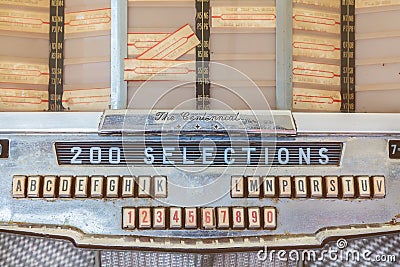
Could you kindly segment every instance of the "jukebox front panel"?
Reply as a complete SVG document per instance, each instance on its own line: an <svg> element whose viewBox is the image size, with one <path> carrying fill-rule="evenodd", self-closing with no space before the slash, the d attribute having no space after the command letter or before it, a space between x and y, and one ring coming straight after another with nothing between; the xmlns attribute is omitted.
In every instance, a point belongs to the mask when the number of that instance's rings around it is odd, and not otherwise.
<svg viewBox="0 0 400 267"><path fill-rule="evenodd" d="M22 115L3 114L3 122L12 119L16 126L10 129L2 122L2 148L3 184L1 198L4 203L0 227L4 230L72 238L78 245L100 247L137 247L157 249L185 249L204 250L218 248L252 248L265 246L318 245L329 237L398 231L397 217L399 206L396 193L398 168L398 129L389 127L384 130L366 124L366 119L361 115L338 115L313 116L283 112L255 113L240 110L236 113L185 111L155 111L151 112L126 112L88 113L85 126L77 127L72 124L78 114L52 114L53 120L38 126ZM396 117L388 115L375 115L373 121L397 121ZM312 117L318 127L305 124ZM332 135L327 133L341 128L342 132ZM346 119L347 123L339 123L337 118ZM47 119L49 114L42 114L41 119ZM50 131L57 124L59 131Z"/></svg>

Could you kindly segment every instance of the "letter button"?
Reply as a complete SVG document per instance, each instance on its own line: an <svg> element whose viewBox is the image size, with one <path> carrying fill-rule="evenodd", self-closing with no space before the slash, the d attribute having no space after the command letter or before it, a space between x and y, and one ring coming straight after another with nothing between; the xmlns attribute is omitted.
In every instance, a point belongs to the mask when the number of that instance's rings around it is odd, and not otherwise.
<svg viewBox="0 0 400 267"><path fill-rule="evenodd" d="M276 195L276 186L275 177L271 176L266 176L268 177L263 177L263 185L264 197L275 197Z"/></svg>
<svg viewBox="0 0 400 267"><path fill-rule="evenodd" d="M28 183L27 196L29 197L36 198L40 196L39 193L40 195L41 177L39 176L29 176L28 179Z"/></svg>
<svg viewBox="0 0 400 267"><path fill-rule="evenodd" d="M202 227L205 229L211 229L215 228L215 217L214 208L202 208Z"/></svg>
<svg viewBox="0 0 400 267"><path fill-rule="evenodd" d="M149 176L140 176L138 179L138 197L146 198L150 197L151 183L151 177Z"/></svg>
<svg viewBox="0 0 400 267"><path fill-rule="evenodd" d="M92 176L91 179L91 197L96 198L102 198L104 195L103 184L104 186L103 180L103 176Z"/></svg>
<svg viewBox="0 0 400 267"><path fill-rule="evenodd" d="M231 179L231 197L234 198L243 198L244 196L244 177L240 176L232 176Z"/></svg>
<svg viewBox="0 0 400 267"><path fill-rule="evenodd" d="M26 197L26 176L23 176L17 175L13 177L13 197L16 198L22 198Z"/></svg>
<svg viewBox="0 0 400 267"><path fill-rule="evenodd" d="M56 193L56 182L57 178L54 176L45 176L43 182L43 197L46 198L54 198Z"/></svg>
<svg viewBox="0 0 400 267"><path fill-rule="evenodd" d="M294 185L295 191L295 197L298 198L306 198L308 193L307 178L304 176L296 176L295 178L294 176L294 181L295 187Z"/></svg>
<svg viewBox="0 0 400 267"><path fill-rule="evenodd" d="M385 180L384 176L374 176L372 177L373 185L373 198L384 198L386 194L385 187Z"/></svg>
<svg viewBox="0 0 400 267"><path fill-rule="evenodd" d="M322 198L323 196L323 190L322 177L320 176L314 176L309 178L310 180L310 185L311 197L314 198Z"/></svg>
<svg viewBox="0 0 400 267"><path fill-rule="evenodd" d="M147 229L151 228L151 209L149 208L139 208L139 228L142 229Z"/></svg>
<svg viewBox="0 0 400 267"><path fill-rule="evenodd" d="M289 176L285 176L287 177L278 177L279 181L279 197L285 197L290 198L291 196L291 177Z"/></svg>
<svg viewBox="0 0 400 267"><path fill-rule="evenodd" d="M341 183L343 195L344 198L352 198L355 196L355 192L354 179L352 176L342 176L341 179Z"/></svg>
<svg viewBox="0 0 400 267"><path fill-rule="evenodd" d="M122 228L125 229L133 229L136 227L135 220L135 208L124 207L123 209L122 207Z"/></svg>
<svg viewBox="0 0 400 267"><path fill-rule="evenodd" d="M357 179L358 189L359 197L362 198L370 198L371 196L370 177L368 176L359 176L355 179Z"/></svg>
<svg viewBox="0 0 400 267"><path fill-rule="evenodd" d="M153 228L158 229L165 229L166 225L165 220L166 219L166 215L165 208L163 207L157 207L153 209Z"/></svg>
<svg viewBox="0 0 400 267"><path fill-rule="evenodd" d="M135 186L136 182L135 181L135 177L131 176L123 176L122 181L122 197L134 197L135 195Z"/></svg>
<svg viewBox="0 0 400 267"><path fill-rule="evenodd" d="M77 176L75 180L75 197L79 198L82 197L87 197L88 195L88 182L89 178L86 176Z"/></svg>
<svg viewBox="0 0 400 267"><path fill-rule="evenodd" d="M72 197L72 177L70 176L60 176L59 181L59 197L62 198L68 198Z"/></svg>
<svg viewBox="0 0 400 267"><path fill-rule="evenodd" d="M155 176L154 179L154 197L157 198L166 198L167 196L167 177L165 176Z"/></svg>
<svg viewBox="0 0 400 267"><path fill-rule="evenodd" d="M329 198L338 198L339 194L338 176L326 176L325 179L325 183L326 197Z"/></svg>
<svg viewBox="0 0 400 267"><path fill-rule="evenodd" d="M249 177L247 178L248 192L248 197L260 197L260 178L258 177Z"/></svg>
<svg viewBox="0 0 400 267"><path fill-rule="evenodd" d="M114 198L119 196L119 176L110 176L106 178L106 184L107 182L106 189L106 196L110 198Z"/></svg>

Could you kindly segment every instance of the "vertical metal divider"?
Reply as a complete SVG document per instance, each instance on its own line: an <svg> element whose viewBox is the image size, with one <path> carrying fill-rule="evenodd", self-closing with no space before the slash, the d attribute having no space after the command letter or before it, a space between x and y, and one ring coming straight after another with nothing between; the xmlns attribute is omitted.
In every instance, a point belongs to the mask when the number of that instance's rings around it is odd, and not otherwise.
<svg viewBox="0 0 400 267"><path fill-rule="evenodd" d="M195 5L196 10L195 25L196 31L196 35L200 41L200 44L196 48L196 109L205 110L210 109L210 75L209 71L210 61L210 46L209 42L210 38L210 0L196 0Z"/></svg>
<svg viewBox="0 0 400 267"><path fill-rule="evenodd" d="M48 111L64 111L62 104L63 89L64 61L64 1L50 1L50 20L49 35L50 45L49 68L50 75L49 82L48 91L49 95L48 102Z"/></svg>
<svg viewBox="0 0 400 267"><path fill-rule="evenodd" d="M276 0L276 109L283 110L281 109L291 110L293 105L293 87L292 83L293 53L292 43L293 27L292 17L293 12L292 7L292 0Z"/></svg>
<svg viewBox="0 0 400 267"><path fill-rule="evenodd" d="M341 3L341 95L342 99L341 112L347 112L345 113L355 112L355 67L355 2L348 0L342 0Z"/></svg>
<svg viewBox="0 0 400 267"><path fill-rule="evenodd" d="M128 16L128 0L111 0L111 102L111 109L125 109L127 106L127 83L124 79L124 60L127 56L127 52Z"/></svg>

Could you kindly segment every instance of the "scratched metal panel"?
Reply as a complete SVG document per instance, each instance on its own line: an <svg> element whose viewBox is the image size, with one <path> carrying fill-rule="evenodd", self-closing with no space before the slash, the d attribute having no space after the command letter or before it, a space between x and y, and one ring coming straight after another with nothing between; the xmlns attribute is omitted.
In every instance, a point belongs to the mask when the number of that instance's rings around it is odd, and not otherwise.
<svg viewBox="0 0 400 267"><path fill-rule="evenodd" d="M334 231L325 235L348 234L363 230L376 231L388 231L396 229L397 225L388 224L399 212L400 205L396 190L400 185L398 164L397 160L388 160L387 140L400 138L396 133L391 136L379 135L368 136L364 134L354 136L338 135L315 135L299 134L295 137L286 137L291 141L318 142L344 142L345 146L341 167L318 166L293 168L280 166L271 168L263 167L256 168L232 167L211 167L200 171L194 167L180 169L160 167L135 167L131 169L125 167L77 166L57 166L53 143L57 141L98 140L118 140L118 136L100 136L96 134L82 133L77 128L78 133L50 135L3 134L1 138L9 138L11 143L10 159L2 160L3 172L0 182L5 185L0 188L0 200L3 204L0 214L1 228L20 227L25 224L12 225L11 222L38 224L48 224L46 228L28 228L23 231L36 231L58 235L67 235L74 239L78 244L121 245L152 247L164 242L163 236L171 241L169 248L176 248L188 244L174 243L181 238L204 240L210 238L238 238L237 242L212 244L206 245L203 249L212 246L230 247L255 246L273 242L273 235L304 234L310 239L302 239L295 241L301 244L321 242L325 234L314 236L320 229L353 225L360 225L360 228ZM110 199L16 199L11 197L11 176L22 175L151 175L167 175L169 183L167 199L141 199L131 198L108 200ZM278 225L276 230L244 230L238 231L216 230L137 230L128 231L121 229L121 208L131 206L176 206L203 206L207 207L230 206L275 206L278 211ZM353 201L338 199L283 199L231 198L229 192L231 175L260 176L268 174L273 175L385 175L387 194L384 199L358 199ZM137 235L158 238L157 243L127 239L122 243L112 239L92 239L85 234L131 236ZM125 141L140 141L140 137L124 136ZM73 228L58 230L52 227L58 225ZM365 224L376 225L377 228L364 228ZM80 229L84 235L78 233L73 229ZM264 242L258 237L265 237ZM245 242L244 237L250 237ZM197 173L194 177L192 171Z"/></svg>

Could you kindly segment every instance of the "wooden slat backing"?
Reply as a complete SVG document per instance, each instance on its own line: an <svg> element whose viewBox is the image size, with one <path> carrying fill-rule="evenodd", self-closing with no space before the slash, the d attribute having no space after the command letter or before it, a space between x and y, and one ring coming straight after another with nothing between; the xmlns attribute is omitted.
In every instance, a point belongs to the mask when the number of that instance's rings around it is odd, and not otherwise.
<svg viewBox="0 0 400 267"><path fill-rule="evenodd" d="M340 22L341 18L340 13L340 0L333 1L317 0L295 0L293 10L293 87L293 110L324 112L339 112L341 103L340 90L341 77L340 72L341 47L340 36L341 27Z"/></svg>
<svg viewBox="0 0 400 267"><path fill-rule="evenodd" d="M49 48L49 1L45 0L0 0L0 111L43 111L47 110L48 104L48 95L47 88L49 81L49 68L48 64Z"/></svg>
<svg viewBox="0 0 400 267"><path fill-rule="evenodd" d="M248 28L276 28L276 12L275 7L246 7L212 7L212 20L211 22L213 27L231 27L235 28L239 27Z"/></svg>
<svg viewBox="0 0 400 267"><path fill-rule="evenodd" d="M247 0L231 1L216 1L210 0L211 14L210 43L209 41L211 63L209 68L211 85L210 91L211 97L210 108L241 108L248 109L255 106L265 108L267 102L271 107L275 107L275 6L274 1ZM159 108L187 108L192 109L196 107L194 84L190 82L193 78L190 67L185 69L185 73L179 73L172 67L154 80L143 84L139 82L150 75L142 72L134 74L134 71L143 70L143 64L153 64L153 69L146 69L154 72L161 66L179 65L179 63L188 61L187 66L194 62L195 58L194 50L190 50L174 62L166 61L140 62L133 60L139 55L171 34L183 25L188 24L194 31L197 26L193 15L195 11L194 1L185 1L181 6L179 1L154 1L148 2L130 1L129 11L128 60L126 66L130 66L127 78L135 78L128 83L128 91L133 103L132 107L150 108L154 105ZM236 98L233 92L240 93L248 102L248 106ZM258 91L263 92L268 95L263 102ZM253 84L249 85L249 79L254 80L258 87ZM255 18L248 15L255 12L259 15ZM221 15L224 19L228 18L227 23L221 21ZM184 87L172 89L178 84ZM225 90L232 89L232 95ZM233 76L232 72L233 68L237 70ZM173 79L173 81L164 81L167 79ZM265 23L266 15L269 20ZM141 69L136 69L139 64ZM189 84L184 85L188 80ZM151 20L147 19L151 15ZM163 95L168 92L167 96Z"/></svg>
<svg viewBox="0 0 400 267"><path fill-rule="evenodd" d="M27 11L15 9L9 7L7 8L0 8L0 31L5 31L31 33L47 34L49 31L49 16L48 12L42 11Z"/></svg>
<svg viewBox="0 0 400 267"><path fill-rule="evenodd" d="M293 88L293 105L294 109L304 111L322 111L320 112L327 111L336 112L340 109L341 103L341 96L339 91L320 90L316 89L298 88Z"/></svg>
<svg viewBox="0 0 400 267"><path fill-rule="evenodd" d="M104 8L101 8L89 10L83 10L72 12L66 13L65 22L65 31L66 35L81 34L88 34L92 35L97 33L101 35L106 34L111 28L111 10L108 6Z"/></svg>
<svg viewBox="0 0 400 267"><path fill-rule="evenodd" d="M21 58L16 58L12 61L4 61L0 60L0 83L23 84L34 84L47 85L49 80L49 69L47 63L37 63L23 62Z"/></svg>
<svg viewBox="0 0 400 267"><path fill-rule="evenodd" d="M29 7L31 7L48 8L50 2L47 0L0 0L0 4L3 5L26 6Z"/></svg>
<svg viewBox="0 0 400 267"><path fill-rule="evenodd" d="M356 23L358 26L356 29L356 68L357 72L356 89L356 112L400 112L400 105L397 103L400 95L400 50L398 49L400 45L400 25L399 21L400 15L400 1L396 0L372 0L368 1L356 1Z"/></svg>
<svg viewBox="0 0 400 267"><path fill-rule="evenodd" d="M67 110L76 111L93 111L97 110L101 111L102 110L109 109L110 101L110 88L105 88L99 87L97 88L72 88L64 90L63 101L63 105Z"/></svg>
<svg viewBox="0 0 400 267"><path fill-rule="evenodd" d="M48 92L44 90L40 90L21 88L11 87L0 85L0 111L46 111L48 104Z"/></svg>
<svg viewBox="0 0 400 267"><path fill-rule="evenodd" d="M83 0L67 0L65 8L65 67L63 105L67 111L101 111L109 108L110 100L110 56L111 16L110 1L100 0L93 1Z"/></svg>
<svg viewBox="0 0 400 267"><path fill-rule="evenodd" d="M43 111L47 110L49 96L47 89L50 79L49 56L50 0L0 0L0 111ZM76 111L101 111L108 108L109 104L110 72L110 4L108 0L91 1L85 0L64 0L66 17L64 52L65 57L64 80L63 84L67 89L63 96L65 100L63 104L67 110ZM54 68L53 72L58 72Z"/></svg>
<svg viewBox="0 0 400 267"><path fill-rule="evenodd" d="M389 7L392 6L400 5L400 1L398 0L356 0L356 8L360 9L367 8L377 8L389 6Z"/></svg>

